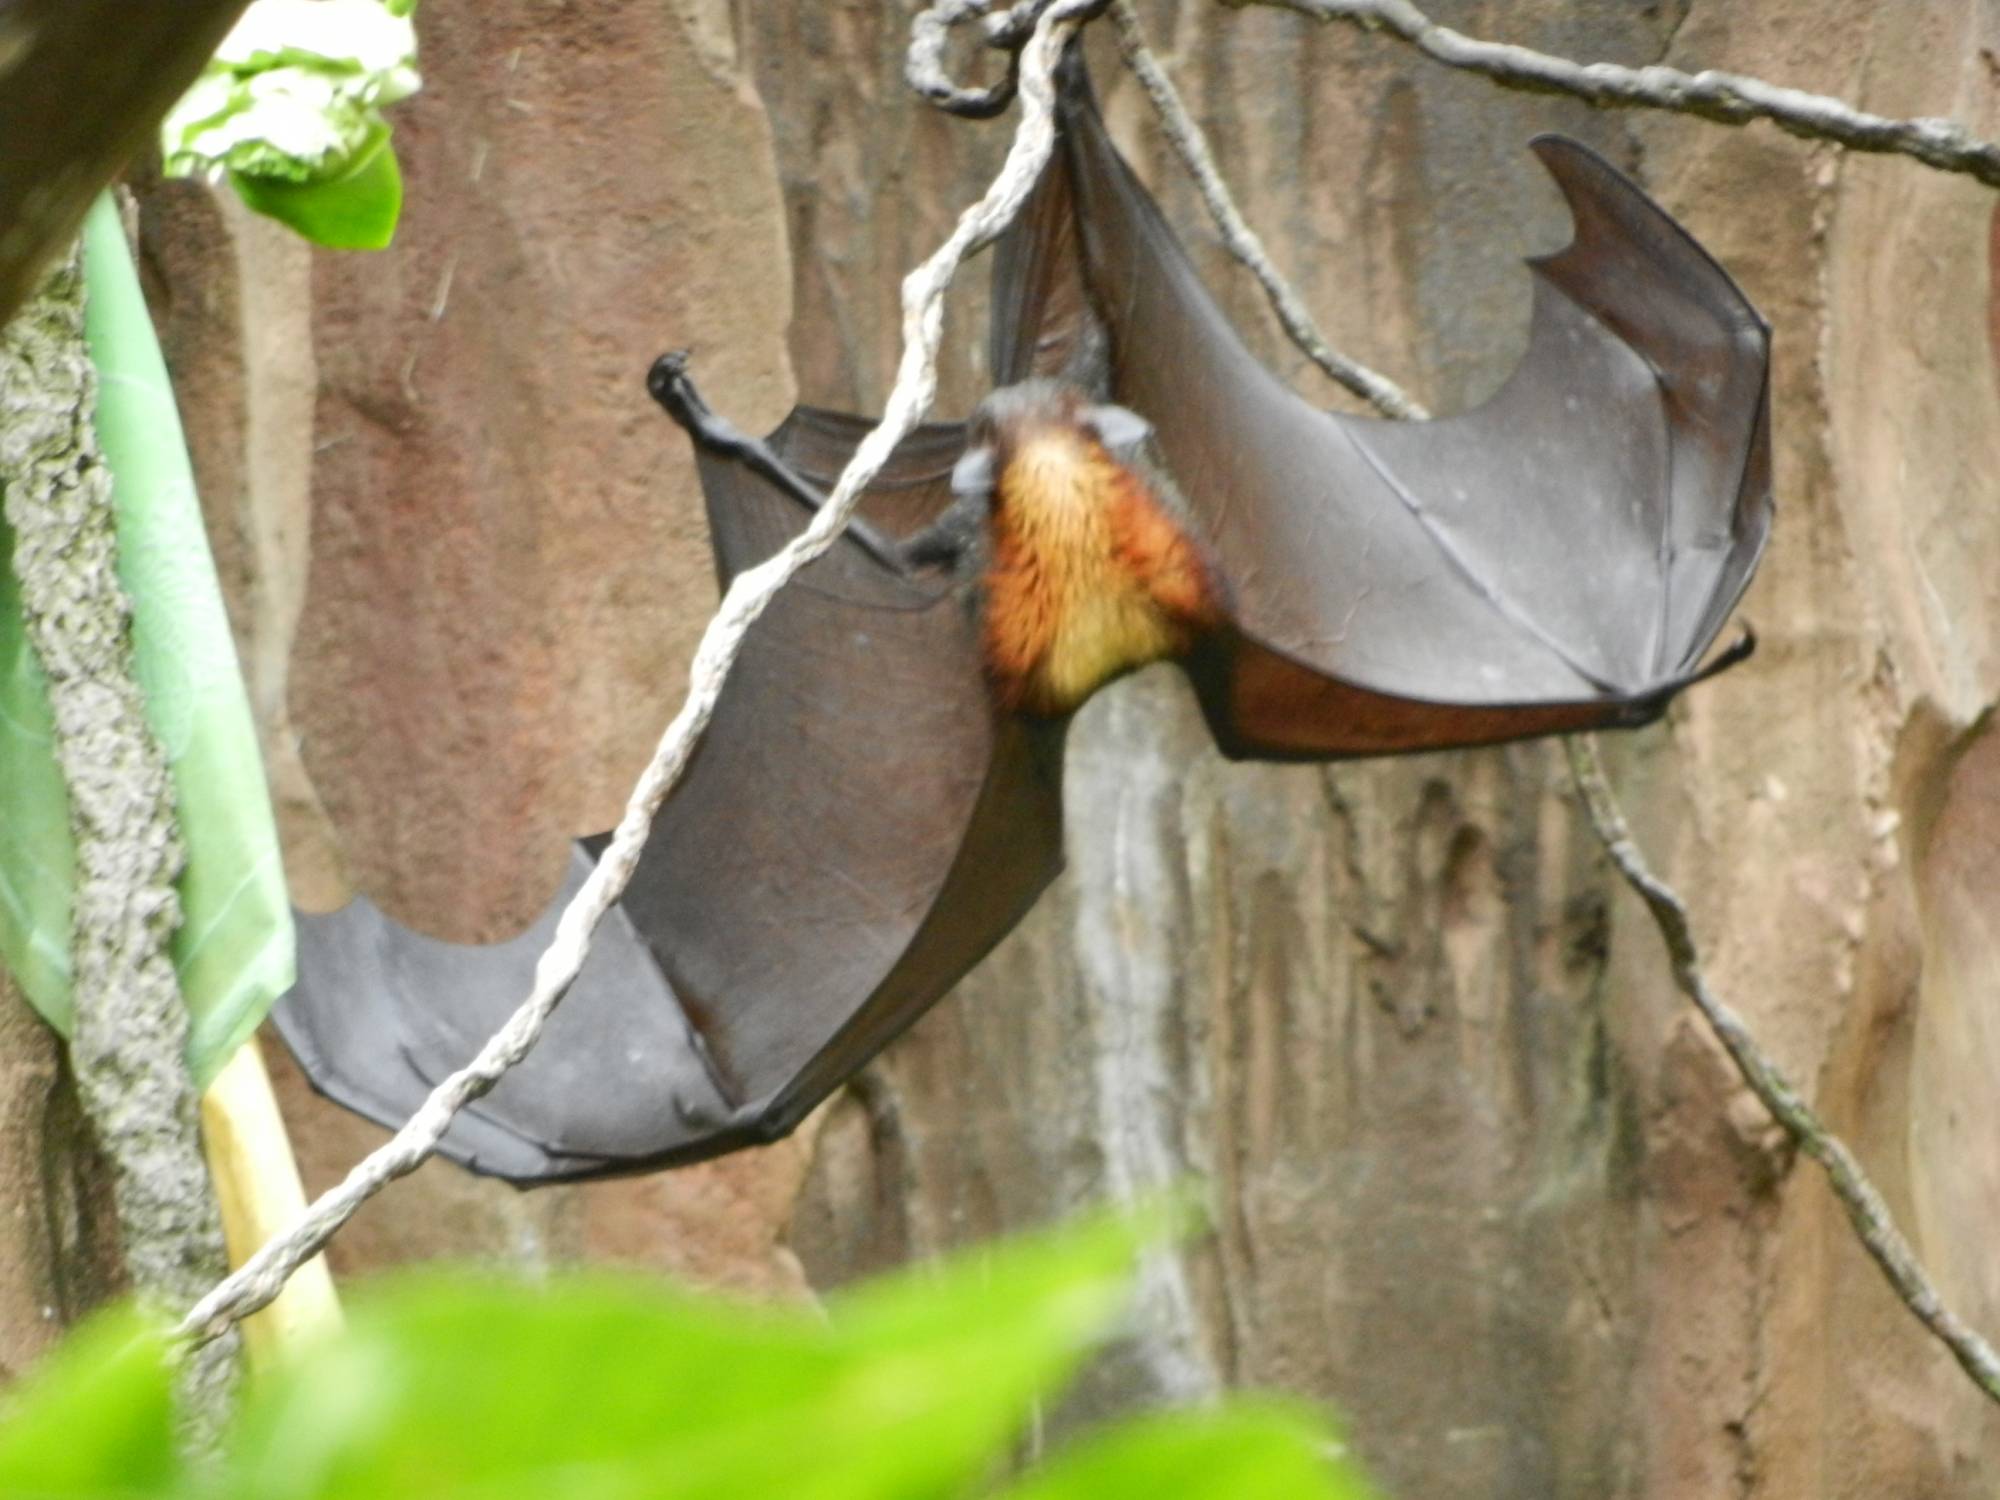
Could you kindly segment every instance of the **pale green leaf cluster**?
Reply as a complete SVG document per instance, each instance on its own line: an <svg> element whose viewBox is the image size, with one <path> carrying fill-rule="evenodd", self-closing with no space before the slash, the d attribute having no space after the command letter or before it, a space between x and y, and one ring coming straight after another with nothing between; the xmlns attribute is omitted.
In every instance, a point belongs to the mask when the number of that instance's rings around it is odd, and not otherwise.
<svg viewBox="0 0 2000 1500"><path fill-rule="evenodd" d="M380 110L419 88L412 6L388 4L381 0L254 0L194 86L167 116L162 128L165 168L169 175L238 173L299 183L329 180L345 174L385 126Z"/></svg>

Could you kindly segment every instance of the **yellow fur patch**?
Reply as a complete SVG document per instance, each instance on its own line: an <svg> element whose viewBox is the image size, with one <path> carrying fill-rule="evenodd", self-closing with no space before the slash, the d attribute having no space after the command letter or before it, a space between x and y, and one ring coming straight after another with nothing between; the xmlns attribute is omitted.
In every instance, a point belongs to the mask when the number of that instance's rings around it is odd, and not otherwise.
<svg viewBox="0 0 2000 1500"><path fill-rule="evenodd" d="M1133 475L1082 433L1058 428L1032 435L1019 445L997 479L994 562L987 579L987 646L990 665L1004 692L1016 705L1038 712L1067 712L1113 676L1186 649L1191 635L1186 621L1172 616L1155 598L1155 584L1126 534L1136 524L1164 534L1167 548L1176 545L1179 534Z"/></svg>

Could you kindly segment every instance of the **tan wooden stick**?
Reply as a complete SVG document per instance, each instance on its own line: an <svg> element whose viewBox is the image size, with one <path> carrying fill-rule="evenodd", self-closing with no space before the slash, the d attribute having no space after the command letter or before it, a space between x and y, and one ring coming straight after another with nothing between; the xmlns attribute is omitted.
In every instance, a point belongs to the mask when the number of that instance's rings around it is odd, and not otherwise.
<svg viewBox="0 0 2000 1500"><path fill-rule="evenodd" d="M201 1100L202 1139L222 1217L230 1269L239 1268L261 1246L304 1213L307 1198L257 1040L252 1037L230 1057ZM267 1368L343 1325L339 1300L324 1256L315 1256L295 1271L273 1303L243 1321L247 1353L253 1367Z"/></svg>

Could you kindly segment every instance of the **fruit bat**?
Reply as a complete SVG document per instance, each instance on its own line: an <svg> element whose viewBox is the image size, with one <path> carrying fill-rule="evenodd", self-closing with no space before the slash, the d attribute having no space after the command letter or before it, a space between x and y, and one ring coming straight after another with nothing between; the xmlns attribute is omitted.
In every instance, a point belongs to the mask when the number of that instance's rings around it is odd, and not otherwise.
<svg viewBox="0 0 2000 1500"><path fill-rule="evenodd" d="M662 807L628 890L537 1050L454 1123L442 1149L470 1168L527 1183L684 1163L780 1136L954 985L1028 910L1061 865L1060 760L1069 713L1102 683L1155 659L1181 663L1225 755L1317 759L1454 746L1651 720L1675 692L1748 648L1701 662L1754 569L1770 520L1766 326L1730 279L1665 212L1588 148L1549 136L1533 143L1576 221L1572 245L1535 263L1530 348L1498 395L1461 417L1399 425L1321 412L1260 366L1212 301L1156 206L1111 145L1074 59L1062 77L1058 152L996 258L992 358L997 388L966 424L927 425L906 438L864 495L861 515L755 624L684 779ZM401 1123L438 1079L470 1058L527 990L535 960L603 841L583 840L558 895L535 926L505 944L465 948L410 933L364 898L300 924L299 985L276 1012L280 1029L320 1090L383 1123ZM706 406L678 355L652 369L651 392L692 437L722 582L802 529L871 423L802 405L765 439L747 437Z"/></svg>
<svg viewBox="0 0 2000 1500"><path fill-rule="evenodd" d="M246 0L0 0L0 323L8 319L31 290L48 259L74 237L95 195L147 144L162 117L194 80L234 24Z"/></svg>

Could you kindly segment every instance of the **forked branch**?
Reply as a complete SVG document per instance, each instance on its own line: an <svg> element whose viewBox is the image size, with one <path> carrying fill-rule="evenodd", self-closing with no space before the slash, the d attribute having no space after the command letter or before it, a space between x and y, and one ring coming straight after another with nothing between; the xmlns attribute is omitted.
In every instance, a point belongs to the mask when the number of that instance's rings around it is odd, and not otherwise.
<svg viewBox="0 0 2000 1500"><path fill-rule="evenodd" d="M913 18L910 43L906 53L905 78L914 91L940 110L964 118L985 119L1003 112L1012 102L1017 92L1021 50L1054 0L1019 0L1010 7L995 0L937 0ZM1007 71L997 83L984 87L958 85L950 76L943 59L951 30L974 20L980 21L986 43L1008 53ZM1108 0L1095 0L1073 15L1078 24L1101 12Z"/></svg>
<svg viewBox="0 0 2000 1500"><path fill-rule="evenodd" d="M1259 5L1288 10L1322 21L1340 21L1371 30L1384 30L1444 65L1482 74L1504 87L1575 96L1599 107L1660 109L1735 125L1766 119L1793 135L1836 142L1856 151L1906 155L1941 171L1968 175L1989 186L2000 187L2000 144L1982 140L1957 122L1940 118L1895 119L1862 111L1836 98L1777 85L1752 77L1712 70L1691 74L1664 66L1630 67L1607 63L1584 64L1524 47L1475 38L1434 22L1410 0L1218 0L1230 9Z"/></svg>
<svg viewBox="0 0 2000 1500"><path fill-rule="evenodd" d="M984 87L960 85L951 78L943 60L951 30L989 14L993 0L939 0L912 19L912 37L906 57L905 77L910 86L932 105L951 114L974 119L990 118L1006 109L1014 99L1018 83L1019 53L1010 51L1006 73L998 83Z"/></svg>

